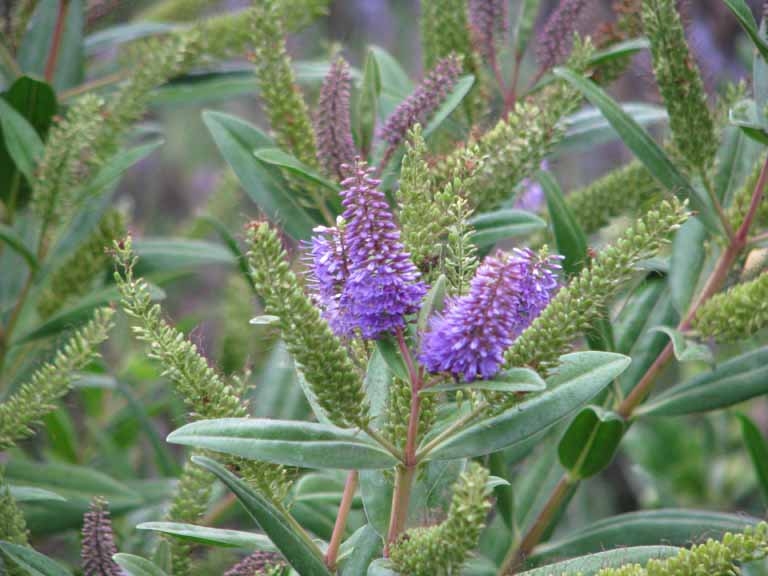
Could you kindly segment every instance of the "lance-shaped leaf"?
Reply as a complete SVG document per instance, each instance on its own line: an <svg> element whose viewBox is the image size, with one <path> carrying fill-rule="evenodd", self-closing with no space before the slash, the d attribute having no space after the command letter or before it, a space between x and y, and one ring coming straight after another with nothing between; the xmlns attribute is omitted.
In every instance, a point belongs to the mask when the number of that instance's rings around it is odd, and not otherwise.
<svg viewBox="0 0 768 576"><path fill-rule="evenodd" d="M680 547L666 546L638 546L636 547L622 548L588 555L575 558L523 572L518 576L550 576L554 574L578 574L585 576L595 574L606 568L617 568L629 564L644 564L653 559L662 559L677 555L680 551Z"/></svg>
<svg viewBox="0 0 768 576"><path fill-rule="evenodd" d="M650 135L603 90L592 81L566 68L556 68L553 73L569 83L602 112L604 116L617 132L624 143L648 169L663 186L680 197L690 199L692 208L698 212L703 223L716 233L722 232L715 212L705 192L692 186L672 161Z"/></svg>
<svg viewBox="0 0 768 576"><path fill-rule="evenodd" d="M137 529L154 531L174 536L182 540L209 545L224 547L243 548L265 551L276 551L275 547L268 537L263 534L253 533L234 530L214 528L190 524L171 522L146 522L136 526Z"/></svg>
<svg viewBox="0 0 768 576"><path fill-rule="evenodd" d="M513 237L528 235L546 228L546 222L534 214L522 210L505 208L491 212L480 214L472 217L469 222L476 229L471 239L476 245L482 248L490 247L502 240Z"/></svg>
<svg viewBox="0 0 768 576"><path fill-rule="evenodd" d="M113 560L130 576L167 576L166 572L150 561L138 556L122 553L118 553L113 556Z"/></svg>
<svg viewBox="0 0 768 576"><path fill-rule="evenodd" d="M450 459L483 455L518 444L550 427L582 406L590 400L626 369L631 359L619 354L603 352L582 352L564 355L560 359L561 363L555 374L547 380L547 391L509 409L500 415L483 420L467 428L438 445L429 456L435 459Z"/></svg>
<svg viewBox="0 0 768 576"><path fill-rule="evenodd" d="M621 440L624 430L624 421L618 414L605 410L598 406L588 406L578 414L566 431L560 442L558 450L561 464L567 469L573 478L585 478L595 475L606 467L610 463Z"/></svg>
<svg viewBox="0 0 768 576"><path fill-rule="evenodd" d="M377 469L393 467L397 462L388 452L372 442L361 432L337 427L330 425L297 421L287 421L262 418L228 418L224 419L197 421L186 425L167 436L169 442L225 453L250 459L263 460L286 465L310 468Z"/></svg>
<svg viewBox="0 0 768 576"><path fill-rule="evenodd" d="M196 456L191 460L212 473L232 491L249 514L268 536L295 570L303 576L331 576L325 565L321 552L288 514L258 493L253 490L243 481L227 470L224 466L206 457Z"/></svg>
<svg viewBox="0 0 768 576"><path fill-rule="evenodd" d="M49 558L28 547L18 545L3 541L0 541L0 553L3 558L17 566L31 576L71 576L70 572Z"/></svg>
<svg viewBox="0 0 768 576"><path fill-rule="evenodd" d="M728 514L697 510L675 509L663 509L623 514L604 519L553 542L541 545L532 557L532 561L539 562L547 558L557 558L587 554L617 547L655 545L661 542L674 546L688 546L691 541L701 541L707 538L719 539L727 532L742 532L745 526L759 523L759 519L739 514Z"/></svg>
<svg viewBox="0 0 768 576"><path fill-rule="evenodd" d="M736 357L723 363L713 370L698 375L685 382L667 390L636 411L638 415L671 416L709 411L727 407L768 392L768 346Z"/></svg>
<svg viewBox="0 0 768 576"><path fill-rule="evenodd" d="M742 435L753 465L760 489L762 493L764 501L768 503L768 443L759 429L751 419L745 415L741 414L738 415L741 425Z"/></svg>
<svg viewBox="0 0 768 576"><path fill-rule="evenodd" d="M748 35L759 52L766 61L768 61L768 44L761 36L759 32L758 27L751 10L744 0L722 0L732 12L737 19L739 23Z"/></svg>
<svg viewBox="0 0 768 576"><path fill-rule="evenodd" d="M512 393L523 392L540 392L546 389L546 383L536 371L526 368L511 368L500 373L490 380L480 380L467 383L449 383L422 389L421 394L474 389L475 390L483 390Z"/></svg>

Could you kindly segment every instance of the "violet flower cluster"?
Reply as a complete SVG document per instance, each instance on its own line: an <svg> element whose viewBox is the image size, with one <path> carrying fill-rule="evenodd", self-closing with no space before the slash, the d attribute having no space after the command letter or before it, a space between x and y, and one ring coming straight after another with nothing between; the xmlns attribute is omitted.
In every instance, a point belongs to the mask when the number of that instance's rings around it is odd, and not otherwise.
<svg viewBox="0 0 768 576"><path fill-rule="evenodd" d="M547 70L564 61L571 49L575 29L586 5L588 0L561 0L556 10L551 14L538 38L537 56L541 70Z"/></svg>
<svg viewBox="0 0 768 576"><path fill-rule="evenodd" d="M420 361L431 372L448 372L465 381L492 378L501 368L505 351L519 335L545 308L558 288L559 256L540 256L527 249L516 249L510 254L500 252L486 258L478 268L467 295L447 301L445 311L432 319L429 329L422 337Z"/></svg>
<svg viewBox="0 0 768 576"><path fill-rule="evenodd" d="M508 2L504 0L469 0L469 21L476 47L482 57L491 60L495 59L496 47L508 30Z"/></svg>
<svg viewBox="0 0 768 576"><path fill-rule="evenodd" d="M317 157L327 174L336 177L340 182L345 176L342 170L343 165L353 163L357 153L352 134L350 122L350 89L351 81L348 63L342 58L338 58L332 65L324 81L321 89L315 123L315 130L318 150Z"/></svg>
<svg viewBox="0 0 768 576"><path fill-rule="evenodd" d="M396 147L405 139L409 130L417 123L423 124L427 121L457 82L462 70L461 60L455 55L451 54L438 62L415 91L399 105L386 121L380 132L381 136L389 145L390 150Z"/></svg>
<svg viewBox="0 0 768 576"><path fill-rule="evenodd" d="M365 339L374 339L405 327L405 316L417 312L428 287L420 279L420 274L400 240L400 232L396 225L385 196L378 188L380 181L372 177L372 170L365 162L357 161L355 165L344 167L353 175L342 182L343 189L341 193L345 210L338 226L334 228L318 227L311 246L312 286L315 299L322 308L324 317L337 335L348 338L358 330Z"/></svg>

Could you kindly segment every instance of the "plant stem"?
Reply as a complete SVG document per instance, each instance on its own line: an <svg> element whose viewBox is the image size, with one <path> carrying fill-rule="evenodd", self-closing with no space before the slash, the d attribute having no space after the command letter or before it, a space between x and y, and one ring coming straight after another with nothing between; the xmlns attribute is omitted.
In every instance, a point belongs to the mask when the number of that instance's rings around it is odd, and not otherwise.
<svg viewBox="0 0 768 576"><path fill-rule="evenodd" d="M0 60L7 70L14 74L15 78L10 80L14 80L23 74L11 52L4 42L0 41Z"/></svg>
<svg viewBox="0 0 768 576"><path fill-rule="evenodd" d="M739 228L732 237L730 243L719 258L702 291L678 326L678 330L685 331L689 329L699 308L721 289L727 278L730 269L738 256L747 247L749 231L764 195L765 186L768 181L768 159L766 159L754 190L748 212ZM564 482L571 482L574 489L577 484L571 480L566 472L550 496L541 514L530 528L519 547L512 546L507 556L513 558L504 564L498 574L503 575L506 571L520 566L522 562L538 543L552 519L552 515L545 515L544 510L558 510L563 503L568 493L562 486ZM673 345L669 343L649 368L629 395L622 401L617 410L625 420L630 420L636 409L651 391L656 377L673 355Z"/></svg>
<svg viewBox="0 0 768 576"><path fill-rule="evenodd" d="M398 466L396 470L395 484L393 493L392 508L385 551L385 555L388 555L390 545L394 543L405 527L407 519L411 490L415 473L415 467L405 466Z"/></svg>
<svg viewBox="0 0 768 576"><path fill-rule="evenodd" d="M722 206L715 193L710 180L703 168L700 172L701 181L718 215L718 217L730 242L734 239L734 231L728 218L724 211Z"/></svg>
<svg viewBox="0 0 768 576"><path fill-rule="evenodd" d="M573 488L577 487L577 482L565 474L556 485L551 496L524 537L519 546L510 548L498 572L499 576L514 572L519 567L530 552L540 540L546 530Z"/></svg>
<svg viewBox="0 0 768 576"><path fill-rule="evenodd" d="M346 480L341 503L325 558L326 564L331 572L335 571L336 562L340 545L345 531L347 520L358 483L358 472L354 470L349 472Z"/></svg>
<svg viewBox="0 0 768 576"><path fill-rule="evenodd" d="M81 84L68 90L62 91L59 96L60 101L64 102L80 95L96 89L112 85L120 82L128 77L128 73L121 71L98 78Z"/></svg>
<svg viewBox="0 0 768 576"><path fill-rule="evenodd" d="M44 74L47 82L52 83L54 76L62 39L69 4L69 0L60 0L56 22L51 45L49 52Z"/></svg>
<svg viewBox="0 0 768 576"><path fill-rule="evenodd" d="M400 450L393 444L378 432L369 426L367 426L361 429L388 451L397 459L404 462L404 456L401 450Z"/></svg>
<svg viewBox="0 0 768 576"><path fill-rule="evenodd" d="M436 436L417 452L415 461L419 462L431 452L435 447L465 426L481 414L488 406L487 401L481 401L472 411L456 421Z"/></svg>

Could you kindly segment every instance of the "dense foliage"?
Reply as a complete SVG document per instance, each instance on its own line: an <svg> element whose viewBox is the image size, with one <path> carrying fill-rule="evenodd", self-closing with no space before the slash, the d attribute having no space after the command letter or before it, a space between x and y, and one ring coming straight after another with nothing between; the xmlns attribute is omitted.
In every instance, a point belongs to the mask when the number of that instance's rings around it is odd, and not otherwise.
<svg viewBox="0 0 768 576"><path fill-rule="evenodd" d="M758 20L743 0L721 0L741 27L753 56L751 80L708 94L675 0L617 0L606 22L584 22L590 0L560 0L551 11L540 0L420 0L423 78L415 83L387 50L370 45L360 68L342 45L325 46L313 61L293 61L293 40L330 12L330 0L259 0L233 12L216 13L202 0L164 0L126 18L117 1L18 0L3 7L0 65L0 573L16 576L191 576L325 576L572 575L629 576L767 574L768 442L760 428L768 385L768 257L768 154L768 5ZM209 108L201 118L223 160L215 189L201 214L180 224L163 212L165 237L141 234L141 222L115 190L163 146L185 138L195 107L182 108L183 129L167 130L148 120L169 104L224 103L243 95L258 95L261 123ZM599 153L604 145L624 146L634 159L568 191L559 164ZM647 58L661 104L616 101L610 92L640 54ZM222 290L197 292L214 275ZM196 327L214 323L212 337Z"/></svg>

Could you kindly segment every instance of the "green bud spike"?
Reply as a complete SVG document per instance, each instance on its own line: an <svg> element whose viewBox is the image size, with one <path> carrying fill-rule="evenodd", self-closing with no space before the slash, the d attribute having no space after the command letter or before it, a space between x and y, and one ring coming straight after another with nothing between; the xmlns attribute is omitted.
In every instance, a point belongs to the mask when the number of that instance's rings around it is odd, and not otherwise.
<svg viewBox="0 0 768 576"><path fill-rule="evenodd" d="M736 341L750 337L768 323L768 273L764 272L754 280L732 287L726 292L714 296L699 308L693 322L693 329L699 332L702 336L714 338L719 341Z"/></svg>
<svg viewBox="0 0 768 576"><path fill-rule="evenodd" d="M673 145L693 169L703 172L710 167L718 150L713 119L708 107L706 95L698 68L688 48L683 27L674 0L644 0L642 8L642 21L651 45L654 73L669 114Z"/></svg>
<svg viewBox="0 0 768 576"><path fill-rule="evenodd" d="M456 573L477 545L490 507L490 491L487 487L488 471L476 463L471 463L468 468L460 477L456 486L446 520L434 527L409 529L390 549L390 559L399 574L414 576L433 576L437 574L451 574Z"/></svg>
<svg viewBox="0 0 768 576"><path fill-rule="evenodd" d="M303 374L319 404L334 424L344 427L365 427L368 422L368 409L361 378L340 341L333 333L310 299L303 291L295 274L291 271L277 233L266 221L249 225L247 237L249 247L248 258L253 283L264 300L266 313L280 317L279 324L287 347Z"/></svg>

